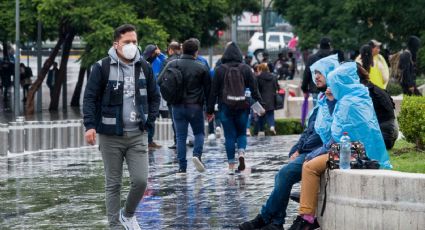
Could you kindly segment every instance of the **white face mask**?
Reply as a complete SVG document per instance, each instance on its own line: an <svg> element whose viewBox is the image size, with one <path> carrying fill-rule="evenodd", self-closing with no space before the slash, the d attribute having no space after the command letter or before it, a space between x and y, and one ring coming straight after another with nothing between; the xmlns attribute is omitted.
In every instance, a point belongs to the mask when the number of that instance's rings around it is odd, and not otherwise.
<svg viewBox="0 0 425 230"><path fill-rule="evenodd" d="M136 45L132 43L128 44L127 44L122 47L122 50L124 58L128 59L126 60L131 60L135 57L136 53L138 50Z"/></svg>

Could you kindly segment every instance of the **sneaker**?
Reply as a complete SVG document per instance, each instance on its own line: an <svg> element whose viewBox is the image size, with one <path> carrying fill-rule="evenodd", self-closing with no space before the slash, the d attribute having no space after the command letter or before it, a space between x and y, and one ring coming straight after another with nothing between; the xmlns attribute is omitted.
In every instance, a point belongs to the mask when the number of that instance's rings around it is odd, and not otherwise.
<svg viewBox="0 0 425 230"><path fill-rule="evenodd" d="M267 226L267 225L264 221L261 215L259 213L254 219L243 223L239 225L239 229L242 230L250 230L261 229L263 227Z"/></svg>
<svg viewBox="0 0 425 230"><path fill-rule="evenodd" d="M291 230L313 230L313 224L310 223L302 218L302 216L298 215L297 217L290 228L288 229Z"/></svg>
<svg viewBox="0 0 425 230"><path fill-rule="evenodd" d="M247 128L246 130L246 134L247 136L251 136L251 132L250 129Z"/></svg>
<svg viewBox="0 0 425 230"><path fill-rule="evenodd" d="M260 137L264 137L265 136L265 132L263 131L259 132L258 133L259 138Z"/></svg>
<svg viewBox="0 0 425 230"><path fill-rule="evenodd" d="M176 174L176 176L185 176L186 174L186 169L179 169Z"/></svg>
<svg viewBox="0 0 425 230"><path fill-rule="evenodd" d="M214 140L216 139L216 135L213 133L212 133L208 135L208 140L211 140L209 141Z"/></svg>
<svg viewBox="0 0 425 230"><path fill-rule="evenodd" d="M246 166L245 167L244 151L239 151L239 156L238 158L239 162L238 169L239 171L243 171L244 170Z"/></svg>
<svg viewBox="0 0 425 230"><path fill-rule="evenodd" d="M262 230L284 230L283 225L279 225L273 224L272 223L267 225L264 227L260 229Z"/></svg>
<svg viewBox="0 0 425 230"><path fill-rule="evenodd" d="M221 136L221 127L216 127L215 132L216 138L220 138Z"/></svg>
<svg viewBox="0 0 425 230"><path fill-rule="evenodd" d="M123 212L121 208L119 215L119 220L122 225L123 225L126 230L141 230L140 226L139 225L135 216L129 217L125 217L123 214Z"/></svg>
<svg viewBox="0 0 425 230"><path fill-rule="evenodd" d="M203 172L205 171L205 167L201 160L201 157L194 156L192 159L193 163L194 163L195 167L196 168L198 172Z"/></svg>
<svg viewBox="0 0 425 230"><path fill-rule="evenodd" d="M177 149L176 144L172 144L174 145L167 147L170 149L174 149L175 151L176 147Z"/></svg>
<svg viewBox="0 0 425 230"><path fill-rule="evenodd" d="M276 131L274 126L271 126L270 128L270 132L274 135L276 135Z"/></svg>
<svg viewBox="0 0 425 230"><path fill-rule="evenodd" d="M229 164L228 173L230 175L234 175L236 170L235 169L235 164Z"/></svg>
<svg viewBox="0 0 425 230"><path fill-rule="evenodd" d="M162 146L154 142L152 142L148 144L148 148L151 149L155 149L163 147Z"/></svg>

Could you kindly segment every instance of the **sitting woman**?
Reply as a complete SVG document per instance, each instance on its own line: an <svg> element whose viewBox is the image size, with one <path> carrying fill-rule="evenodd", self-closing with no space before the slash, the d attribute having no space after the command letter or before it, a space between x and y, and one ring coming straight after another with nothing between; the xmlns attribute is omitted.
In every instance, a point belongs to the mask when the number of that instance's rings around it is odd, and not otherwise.
<svg viewBox="0 0 425 230"><path fill-rule="evenodd" d="M387 150L392 149L398 137L398 126L395 119L395 112L394 114L395 105L391 97L387 91L380 88L375 85L370 81L368 72L364 68L358 64L358 74L360 78L360 82L368 88L370 97L372 98L374 108L380 128Z"/></svg>
<svg viewBox="0 0 425 230"><path fill-rule="evenodd" d="M372 100L369 95L368 89L360 83L359 77L357 73L357 66L355 62L348 62L343 64L330 73L327 80L329 88L326 94L329 100L337 100L333 114L333 119L331 127L331 140L321 148L311 153L306 157L306 161L303 166L302 175L302 181L300 202L299 215L289 230L310 229L313 225L317 207L320 178L326 169L326 163L328 158L327 151L331 143L337 142L341 137L343 132L347 132L352 141L359 141L364 144L367 156L373 160L377 160L382 168L392 168L389 159L374 110Z"/></svg>

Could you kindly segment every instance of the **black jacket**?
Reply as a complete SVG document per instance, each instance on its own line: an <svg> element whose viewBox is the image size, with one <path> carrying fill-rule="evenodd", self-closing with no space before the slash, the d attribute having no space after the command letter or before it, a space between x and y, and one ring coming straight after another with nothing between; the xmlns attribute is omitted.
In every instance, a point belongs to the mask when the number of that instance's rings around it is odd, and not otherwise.
<svg viewBox="0 0 425 230"><path fill-rule="evenodd" d="M164 67L167 68L170 66L174 67L181 71L183 77L184 85L184 93L183 100L180 104L195 104L204 105L204 102L208 102L208 95L210 94L211 84L211 80L209 72L208 67L198 61L192 56L184 54L178 59L173 60ZM162 79L161 73L158 79Z"/></svg>
<svg viewBox="0 0 425 230"><path fill-rule="evenodd" d="M311 93L318 93L318 92L317 88L312 79L312 74L310 68L310 66L320 59L328 56L332 53L330 49L320 49L314 54L309 56L306 65L304 72L301 88L304 93L308 92Z"/></svg>
<svg viewBox="0 0 425 230"><path fill-rule="evenodd" d="M243 57L241 52L239 48L235 43L230 43L226 49L221 59L221 64L215 68L215 73L213 79L209 101L207 108L207 113L212 114L214 111L214 106L217 101L220 105L222 101L222 95L224 78L226 70L226 67L222 66L224 64L231 66L236 66L240 65L241 72L244 77L245 86L250 89L252 98L257 101L262 102L260 94L259 94L257 85L255 81L253 73L250 66L246 64L243 64ZM250 106L247 100L247 108Z"/></svg>
<svg viewBox="0 0 425 230"><path fill-rule="evenodd" d="M277 78L275 75L269 72L263 72L257 77L258 89L264 104L264 108L266 111L275 110L275 96L279 87L278 85Z"/></svg>
<svg viewBox="0 0 425 230"><path fill-rule="evenodd" d="M388 93L388 92L376 86L373 83L369 82L366 85L367 88L368 86L369 94L373 102L374 109L377 116L378 122L380 124L387 121L396 119L395 118L395 112L394 114L395 105L392 98L391 97Z"/></svg>

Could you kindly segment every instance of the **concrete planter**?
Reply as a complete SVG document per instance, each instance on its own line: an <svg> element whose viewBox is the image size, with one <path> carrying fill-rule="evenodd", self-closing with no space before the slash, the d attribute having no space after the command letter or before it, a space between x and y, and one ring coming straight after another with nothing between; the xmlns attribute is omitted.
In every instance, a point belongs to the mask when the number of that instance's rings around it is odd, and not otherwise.
<svg viewBox="0 0 425 230"><path fill-rule="evenodd" d="M330 181L327 188L328 195L326 209L323 217L318 218L323 230L340 229L348 230L351 229L376 229L413 230L417 229L423 230L425 225L425 174L404 173L400 172L385 170L334 170L330 172ZM321 195L319 201L318 216L321 210L324 187L324 177L322 177Z"/></svg>

